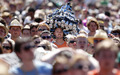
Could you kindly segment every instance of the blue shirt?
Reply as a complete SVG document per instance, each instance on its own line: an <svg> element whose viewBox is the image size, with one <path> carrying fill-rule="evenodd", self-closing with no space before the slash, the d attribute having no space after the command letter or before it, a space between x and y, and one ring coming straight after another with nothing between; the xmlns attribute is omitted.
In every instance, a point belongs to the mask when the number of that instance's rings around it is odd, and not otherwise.
<svg viewBox="0 0 120 75"><path fill-rule="evenodd" d="M35 65L35 69L32 70L27 72L23 71L20 67L21 66L14 66L8 71L13 75L52 75L52 65L50 65L50 64L38 61L33 61L34 65Z"/></svg>

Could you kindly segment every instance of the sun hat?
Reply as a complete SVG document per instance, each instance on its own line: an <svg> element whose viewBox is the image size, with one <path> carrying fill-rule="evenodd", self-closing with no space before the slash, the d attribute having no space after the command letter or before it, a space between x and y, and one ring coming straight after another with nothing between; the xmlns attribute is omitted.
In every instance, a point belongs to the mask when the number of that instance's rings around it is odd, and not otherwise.
<svg viewBox="0 0 120 75"><path fill-rule="evenodd" d="M108 39L107 33L103 30L99 29L99 31L98 29L94 36L92 36L88 37L88 41L92 44L94 43L94 39L99 38L104 39Z"/></svg>
<svg viewBox="0 0 120 75"><path fill-rule="evenodd" d="M18 19L13 19L10 23L9 29L11 27L20 27L22 30L22 25L19 21Z"/></svg>

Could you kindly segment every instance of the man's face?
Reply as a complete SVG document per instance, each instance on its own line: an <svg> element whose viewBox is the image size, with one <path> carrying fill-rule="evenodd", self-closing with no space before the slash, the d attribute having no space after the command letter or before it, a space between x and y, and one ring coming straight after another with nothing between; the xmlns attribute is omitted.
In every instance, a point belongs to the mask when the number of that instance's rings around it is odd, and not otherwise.
<svg viewBox="0 0 120 75"><path fill-rule="evenodd" d="M0 37L5 37L6 33L4 28L2 27L0 27Z"/></svg>
<svg viewBox="0 0 120 75"><path fill-rule="evenodd" d="M21 35L28 37L26 36L30 36L30 30L23 30L23 34Z"/></svg>
<svg viewBox="0 0 120 75"><path fill-rule="evenodd" d="M76 41L77 49L81 49L86 50L87 49L87 45L88 43L86 38L84 37L78 37Z"/></svg>
<svg viewBox="0 0 120 75"><path fill-rule="evenodd" d="M19 37L21 32L21 28L17 26L16 27L14 26L10 28L10 32L12 36L12 37L17 38Z"/></svg>
<svg viewBox="0 0 120 75"><path fill-rule="evenodd" d="M30 32L31 32L31 36L33 36L39 34L37 32L37 28L35 27L33 27Z"/></svg>
<svg viewBox="0 0 120 75"><path fill-rule="evenodd" d="M99 62L101 69L107 70L110 69L114 68L115 60L116 57L114 52L113 52L108 49L109 50L102 50L97 56L96 54L96 58Z"/></svg>
<svg viewBox="0 0 120 75"><path fill-rule="evenodd" d="M61 28L57 28L54 33L54 34L56 37L57 38L63 38L63 32Z"/></svg>
<svg viewBox="0 0 120 75"><path fill-rule="evenodd" d="M34 51L33 46L30 42L28 43L26 43L22 45L21 44L20 53L17 53L17 54L22 61L31 61L35 58L34 57L33 49Z"/></svg>
<svg viewBox="0 0 120 75"><path fill-rule="evenodd" d="M41 37L43 40L47 40L51 42L51 37L49 33L43 33L41 36Z"/></svg>

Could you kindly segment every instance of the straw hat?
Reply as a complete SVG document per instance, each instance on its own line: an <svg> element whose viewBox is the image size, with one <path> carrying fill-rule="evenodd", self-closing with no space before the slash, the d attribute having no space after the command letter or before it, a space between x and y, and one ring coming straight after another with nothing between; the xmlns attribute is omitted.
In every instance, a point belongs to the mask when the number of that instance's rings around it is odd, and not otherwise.
<svg viewBox="0 0 120 75"><path fill-rule="evenodd" d="M93 41L95 38L108 39L107 33L104 31L100 29L98 30L97 31L93 37L91 36L92 37L88 37L88 41L92 44L95 42Z"/></svg>
<svg viewBox="0 0 120 75"><path fill-rule="evenodd" d="M25 25L23 29L22 30L26 29L30 30L30 26L29 25Z"/></svg>
<svg viewBox="0 0 120 75"><path fill-rule="evenodd" d="M18 21L20 20L14 19L13 19L10 24L9 28L12 27L21 27L22 30L22 24Z"/></svg>
<svg viewBox="0 0 120 75"><path fill-rule="evenodd" d="M2 15L2 17L7 17L5 16L12 17L10 13L11 12L3 12Z"/></svg>
<svg viewBox="0 0 120 75"><path fill-rule="evenodd" d="M0 27L4 28L6 33L5 37L8 33L8 30L6 26L1 23L0 22Z"/></svg>

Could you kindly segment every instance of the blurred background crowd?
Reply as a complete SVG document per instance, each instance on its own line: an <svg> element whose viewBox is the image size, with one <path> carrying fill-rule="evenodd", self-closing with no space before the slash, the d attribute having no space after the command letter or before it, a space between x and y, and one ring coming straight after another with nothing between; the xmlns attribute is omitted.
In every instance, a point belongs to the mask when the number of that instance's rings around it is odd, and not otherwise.
<svg viewBox="0 0 120 75"><path fill-rule="evenodd" d="M0 75L120 75L120 19L120 0L0 0Z"/></svg>

